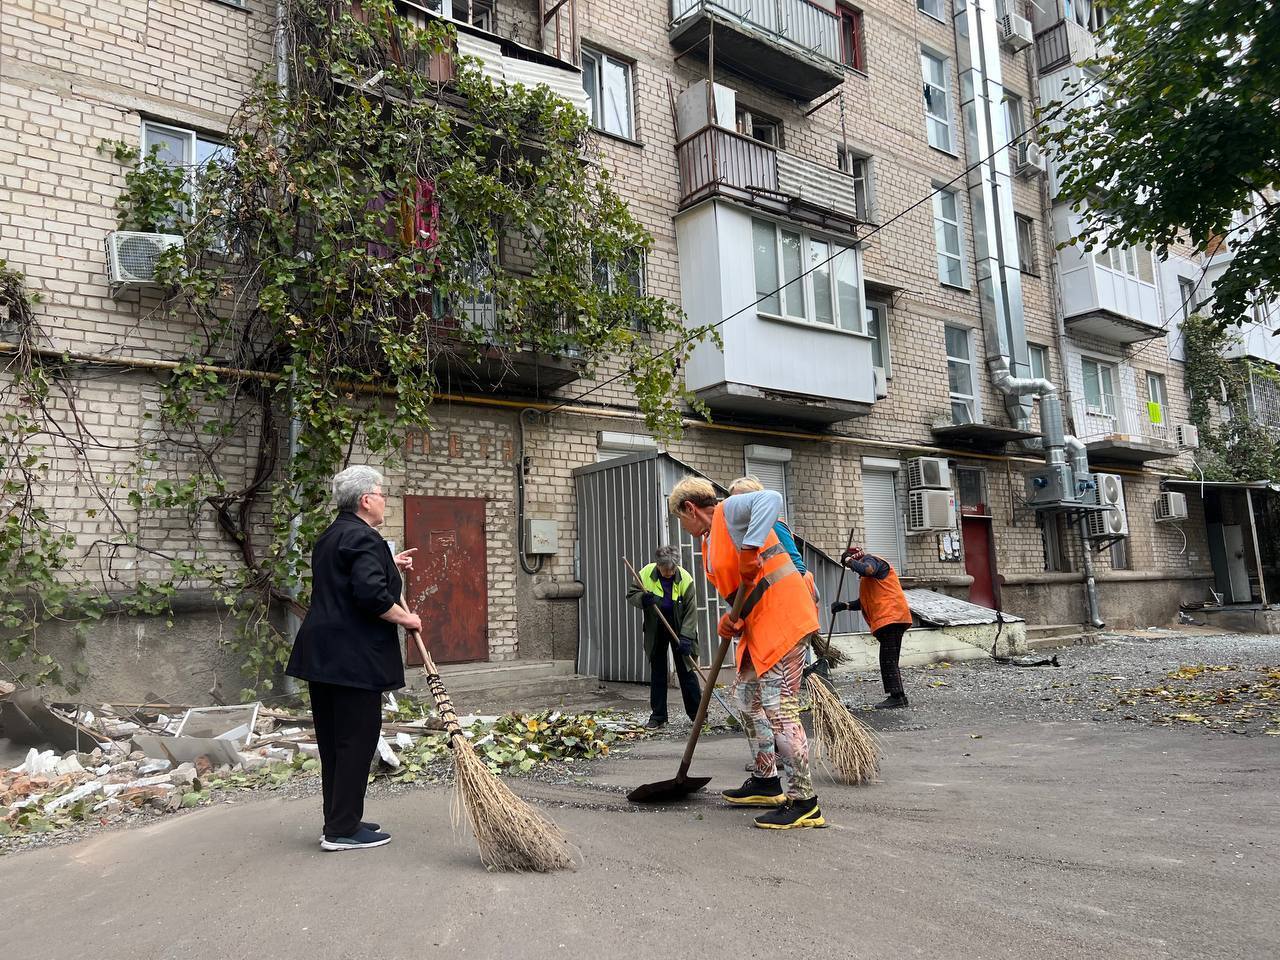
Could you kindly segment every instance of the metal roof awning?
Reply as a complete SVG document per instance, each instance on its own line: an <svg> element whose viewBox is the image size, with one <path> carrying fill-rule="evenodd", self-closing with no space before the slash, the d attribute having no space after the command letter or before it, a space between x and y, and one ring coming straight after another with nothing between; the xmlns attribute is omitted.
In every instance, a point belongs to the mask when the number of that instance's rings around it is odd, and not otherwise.
<svg viewBox="0 0 1280 960"><path fill-rule="evenodd" d="M1246 481L1204 481L1187 478L1163 478L1160 486L1184 486L1198 488L1248 490L1264 490L1280 493L1280 483L1268 480Z"/></svg>
<svg viewBox="0 0 1280 960"><path fill-rule="evenodd" d="M1040 435L1035 432L997 424L981 423L937 425L931 429L932 436L940 442L966 444L977 447L992 448L1003 447L1006 443L1030 439Z"/></svg>

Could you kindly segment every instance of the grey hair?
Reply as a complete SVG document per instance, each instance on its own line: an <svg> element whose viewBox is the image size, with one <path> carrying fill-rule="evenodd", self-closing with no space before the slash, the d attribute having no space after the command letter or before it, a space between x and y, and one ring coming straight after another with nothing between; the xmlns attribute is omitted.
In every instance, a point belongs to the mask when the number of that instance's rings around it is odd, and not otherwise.
<svg viewBox="0 0 1280 960"><path fill-rule="evenodd" d="M384 485L384 477L378 470L366 465L356 465L347 468L336 475L332 480L333 498L338 509L346 511L354 511L358 506L361 497Z"/></svg>
<svg viewBox="0 0 1280 960"><path fill-rule="evenodd" d="M673 545L667 544L658 547L655 551L655 561L658 566L679 566L679 549Z"/></svg>

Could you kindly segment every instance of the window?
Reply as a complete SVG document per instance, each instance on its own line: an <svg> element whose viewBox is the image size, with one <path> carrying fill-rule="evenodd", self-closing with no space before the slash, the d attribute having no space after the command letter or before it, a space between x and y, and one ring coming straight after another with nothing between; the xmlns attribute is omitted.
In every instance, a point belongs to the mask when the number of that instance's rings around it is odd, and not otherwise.
<svg viewBox="0 0 1280 960"><path fill-rule="evenodd" d="M1033 275L1037 274L1036 263L1036 243L1034 222L1031 218L1015 214L1016 234L1019 268L1021 272Z"/></svg>
<svg viewBox="0 0 1280 960"><path fill-rule="evenodd" d="M1095 260L1098 266L1154 286L1154 269L1151 251L1145 248L1125 247L1118 247L1113 249L1096 250L1094 254Z"/></svg>
<svg viewBox="0 0 1280 960"><path fill-rule="evenodd" d="M951 190L939 190L933 196L938 272L940 282L956 286L964 286L965 281L958 194Z"/></svg>
<svg viewBox="0 0 1280 960"><path fill-rule="evenodd" d="M1068 572L1072 570L1071 556L1067 547L1068 541L1065 515L1060 513L1040 514L1044 552L1044 569L1048 572Z"/></svg>
<svg viewBox="0 0 1280 960"><path fill-rule="evenodd" d="M621 261L609 261L593 253L592 260L593 277L597 286L611 294L618 294L643 296L645 292L645 260L643 251L632 251ZM630 321L632 328L638 328L639 324L638 318L631 316Z"/></svg>
<svg viewBox="0 0 1280 960"><path fill-rule="evenodd" d="M1165 376L1148 370L1147 375L1148 404L1147 408L1148 420L1154 426L1164 426L1167 421L1168 401Z"/></svg>
<svg viewBox="0 0 1280 960"><path fill-rule="evenodd" d="M791 449L752 444L744 448L745 475L757 477L764 489L778 492L783 498L783 517L788 516L790 508L787 475L787 465L792 457Z"/></svg>
<svg viewBox="0 0 1280 960"><path fill-rule="evenodd" d="M949 60L922 49L921 61L924 80L923 93L928 141L932 147L949 152L953 151L951 123L949 80Z"/></svg>
<svg viewBox="0 0 1280 960"><path fill-rule="evenodd" d="M1044 346L1035 344L1028 345L1031 374L1032 378L1050 380L1050 369L1048 348Z"/></svg>
<svg viewBox="0 0 1280 960"><path fill-rule="evenodd" d="M753 219L753 255L756 283L757 308L760 313L786 317L863 333L862 283L854 250L834 247L826 241L766 220Z"/></svg>
<svg viewBox="0 0 1280 960"><path fill-rule="evenodd" d="M944 20L944 0L917 0L917 6L918 10L940 21Z"/></svg>
<svg viewBox="0 0 1280 960"><path fill-rule="evenodd" d="M1197 283L1190 278L1179 276L1178 283L1180 298L1184 317L1189 316L1197 310L1196 293Z"/></svg>
<svg viewBox="0 0 1280 960"><path fill-rule="evenodd" d="M1116 416L1116 396L1115 391L1116 375L1115 366L1086 357L1082 357L1082 374L1086 406L1089 413L1112 417Z"/></svg>
<svg viewBox="0 0 1280 960"><path fill-rule="evenodd" d="M229 147L192 130L145 121L143 129L143 154L161 164L186 168L188 172L187 192L189 198L195 194L199 176L211 163L225 160L229 154ZM190 220L194 214L189 200L179 205L179 220Z"/></svg>
<svg viewBox="0 0 1280 960"><path fill-rule="evenodd" d="M1006 125L1006 142L1009 146L1011 165L1016 169L1018 165L1018 153L1023 134L1026 132L1022 98L1012 93L1006 93L1004 100L1004 113Z"/></svg>
<svg viewBox="0 0 1280 960"><path fill-rule="evenodd" d="M588 99L589 115L592 126L607 133L628 138L634 138L632 98L631 64L583 46L581 55L584 89Z"/></svg>
<svg viewBox="0 0 1280 960"><path fill-rule="evenodd" d="M488 32L492 32L492 3L478 0L425 0L422 5L428 10L439 15L459 22L471 24Z"/></svg>
<svg viewBox="0 0 1280 960"><path fill-rule="evenodd" d="M865 57L863 33L863 11L839 4L837 8L839 13L841 36L841 61L846 67L860 71L865 70Z"/></svg>
<svg viewBox="0 0 1280 960"><path fill-rule="evenodd" d="M976 403L969 329L947 325L945 329L945 337L950 398L953 421L956 425L976 422Z"/></svg>
<svg viewBox="0 0 1280 960"><path fill-rule="evenodd" d="M886 377L891 376L887 315L887 306L884 302L867 301L865 313L865 331L872 339L872 349L873 367L883 371Z"/></svg>
<svg viewBox="0 0 1280 960"><path fill-rule="evenodd" d="M964 513L985 515L989 514L986 487L986 472L979 468L956 467L958 501Z"/></svg>
<svg viewBox="0 0 1280 960"><path fill-rule="evenodd" d="M870 158L856 153L844 146L839 146L837 150L838 169L853 179L856 213L859 220L869 220L871 216L872 200Z"/></svg>
<svg viewBox="0 0 1280 960"><path fill-rule="evenodd" d="M1131 564L1131 558L1127 539L1122 538L1114 542L1111 546L1109 551L1111 560L1111 565L1114 570L1125 570L1132 569Z"/></svg>
<svg viewBox="0 0 1280 960"><path fill-rule="evenodd" d="M783 127L781 121L742 107L738 107L735 114L736 129L740 133L763 143L779 148L783 148Z"/></svg>

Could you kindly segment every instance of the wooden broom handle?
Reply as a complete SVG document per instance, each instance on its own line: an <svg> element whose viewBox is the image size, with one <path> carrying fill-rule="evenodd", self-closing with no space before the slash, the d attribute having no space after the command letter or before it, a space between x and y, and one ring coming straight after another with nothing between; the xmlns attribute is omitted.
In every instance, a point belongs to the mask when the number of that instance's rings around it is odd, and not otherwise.
<svg viewBox="0 0 1280 960"><path fill-rule="evenodd" d="M419 630L406 630L406 635L412 638L423 660L422 669L441 718L445 725L445 731L451 739L455 737L466 737L460 725L454 706L435 665L423 642ZM402 593L400 608L409 613L407 601Z"/></svg>
<svg viewBox="0 0 1280 960"><path fill-rule="evenodd" d="M706 718L715 682L729 649L732 638L722 638L713 658L709 671L709 677L705 685L699 705L677 775L677 780L682 780L686 777L701 730ZM747 584L742 584L737 592L730 614L732 621L737 621L744 605L749 591Z"/></svg>
<svg viewBox="0 0 1280 960"><path fill-rule="evenodd" d="M681 656L678 649L681 639L675 630L660 612L656 615L666 629L672 640L676 645L676 655ZM703 669L692 656L685 656L685 660L688 665L693 667L705 684L707 677ZM623 561L635 581L636 585L643 589L643 584L637 572L627 558L623 556Z"/></svg>

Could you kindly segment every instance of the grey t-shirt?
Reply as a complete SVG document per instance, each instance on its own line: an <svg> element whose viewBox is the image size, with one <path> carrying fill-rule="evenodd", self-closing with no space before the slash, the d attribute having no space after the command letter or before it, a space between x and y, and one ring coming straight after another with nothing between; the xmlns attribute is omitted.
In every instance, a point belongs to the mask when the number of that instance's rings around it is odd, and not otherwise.
<svg viewBox="0 0 1280 960"><path fill-rule="evenodd" d="M723 512L729 534L736 547L761 547L783 511L783 498L778 492L765 490L735 495L723 501Z"/></svg>

